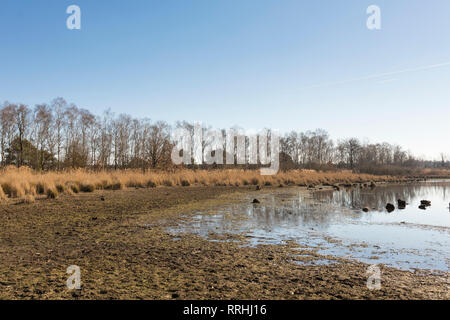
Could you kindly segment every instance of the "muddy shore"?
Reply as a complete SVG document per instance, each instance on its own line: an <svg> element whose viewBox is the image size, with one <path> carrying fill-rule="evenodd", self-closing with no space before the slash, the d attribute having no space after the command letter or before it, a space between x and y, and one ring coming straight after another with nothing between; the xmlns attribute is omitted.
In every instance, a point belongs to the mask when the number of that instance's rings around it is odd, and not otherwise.
<svg viewBox="0 0 450 320"><path fill-rule="evenodd" d="M284 245L265 245L254 248L239 246L245 239L235 235L237 242L212 242L193 235L173 235L167 232L167 227L176 225L179 219L186 219L186 214L199 208L212 207L238 199L244 192L254 191L254 187L160 187L147 189L130 189L114 191L99 191L71 196L63 195L56 199L39 200L30 204L0 204L0 299L449 299L449 277L430 274L421 271L409 272L386 267L382 268L382 286L380 290L369 290L366 286L368 265L361 263L339 259L340 263L322 266L310 266L295 264L292 258L294 250L298 254L298 246L291 243ZM66 268L75 264L81 268L82 289L70 291L66 286Z"/></svg>

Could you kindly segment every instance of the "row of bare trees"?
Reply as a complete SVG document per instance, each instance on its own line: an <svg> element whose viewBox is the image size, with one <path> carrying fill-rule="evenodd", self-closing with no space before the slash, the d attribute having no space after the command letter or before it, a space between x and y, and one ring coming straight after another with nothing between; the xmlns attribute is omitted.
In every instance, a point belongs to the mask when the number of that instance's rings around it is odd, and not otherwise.
<svg viewBox="0 0 450 320"><path fill-rule="evenodd" d="M341 140L333 141L325 130L319 129L315 131L299 132L293 131L285 135L281 140L281 149L283 153L287 154L292 161L291 167L318 169L322 169L345 168L360 172L375 173L383 174L388 173L396 174L412 172L415 168L450 168L450 158L443 153L441 155L441 161L427 161L416 158L411 152L404 150L401 146L388 143L375 143L363 142L357 138L350 138Z"/></svg>
<svg viewBox="0 0 450 320"><path fill-rule="evenodd" d="M98 168L148 168L163 167L169 163L171 150L170 135L170 127L167 123L159 121L154 123L147 119L134 119L124 113L116 117L110 111L106 111L102 116L95 116L89 111L68 103L62 98L56 98L49 104L39 104L32 109L22 104L14 104L6 102L0 108L0 154L2 166L11 165L21 166L26 165L38 170L87 167Z"/></svg>
<svg viewBox="0 0 450 320"><path fill-rule="evenodd" d="M293 131L285 135L282 141L282 151L289 155L296 166L307 168L314 168L330 166L354 169L363 167L391 165L400 166L411 165L414 158L411 154L405 151L399 146L386 143L378 144L363 143L358 138L351 138L337 141L336 143L331 139L325 130L319 129L315 131L299 132Z"/></svg>
<svg viewBox="0 0 450 320"><path fill-rule="evenodd" d="M108 110L100 116L94 115L89 111L67 102L62 98L56 98L48 104L39 104L32 108L22 104L4 103L0 108L0 165L29 166L37 170L45 170L69 168L121 169L128 168L159 168L164 169L172 166L171 153L174 144L171 137L172 128L184 128L193 133L194 125L186 122L177 122L174 127L162 121L153 122L149 119L137 119L125 114L115 115ZM442 158L442 162L426 162L415 159L412 154L403 150L400 146L383 143L374 144L362 142L356 138L333 141L325 130L319 129L314 131L300 132L293 131L286 134L280 139L281 167L322 169L345 168L379 174L374 168L383 168L389 166L410 168L428 166L450 167L449 159ZM204 150L206 142L204 140L202 147ZM202 132L206 132L208 128L204 127ZM227 149L224 144L221 149Z"/></svg>

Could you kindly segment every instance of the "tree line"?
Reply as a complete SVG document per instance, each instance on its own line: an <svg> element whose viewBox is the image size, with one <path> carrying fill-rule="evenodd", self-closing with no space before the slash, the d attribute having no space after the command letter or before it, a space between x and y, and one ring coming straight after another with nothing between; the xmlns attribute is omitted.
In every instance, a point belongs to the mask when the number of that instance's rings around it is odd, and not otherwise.
<svg viewBox="0 0 450 320"><path fill-rule="evenodd" d="M450 168L450 157L441 152L441 161L433 161L420 159L416 157L409 151L404 150L401 146L385 142L381 143L374 143L366 142L354 137L345 139L332 140L327 132L321 128L314 131L300 132L292 131L284 136L281 140L281 150L288 155L289 165L285 160L285 165L296 168L306 168L323 170L341 168L350 169L357 172L377 174L408 174L413 173L415 169L434 168Z"/></svg>
<svg viewBox="0 0 450 320"><path fill-rule="evenodd" d="M152 168L166 169L172 167L171 154L174 144L171 133L177 128L193 130L193 124L183 121L171 125L163 121L152 121L148 118L137 119L125 114L114 115L111 111L105 111L100 117L59 97L48 103L38 104L31 108L25 105L6 102L0 107L0 166L28 166L36 170L61 170L67 168L115 169L139 168L145 170ZM428 167L439 168L450 168L450 161L443 153L441 161L426 161L418 159L400 146L387 143L367 143L355 138L334 141L324 129L304 132L291 131L280 138L280 164L283 169L302 168L325 170L340 168L361 172L385 174L387 170L402 170Z"/></svg>
<svg viewBox="0 0 450 320"><path fill-rule="evenodd" d="M153 168L166 165L171 148L170 135L170 126L162 121L152 122L148 119L135 119L125 114L116 116L108 110L101 116L97 116L87 110L68 103L62 98L56 98L49 104L38 104L32 109L25 105L5 102L0 109L0 149L1 165L28 166L37 170L60 170L64 168L96 168L100 169L113 168L117 169L134 168Z"/></svg>

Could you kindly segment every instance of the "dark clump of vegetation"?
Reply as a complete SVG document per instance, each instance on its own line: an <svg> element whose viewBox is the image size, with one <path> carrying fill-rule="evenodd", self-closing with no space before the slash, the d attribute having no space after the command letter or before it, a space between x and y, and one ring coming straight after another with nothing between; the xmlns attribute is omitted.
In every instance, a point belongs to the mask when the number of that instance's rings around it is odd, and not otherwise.
<svg viewBox="0 0 450 320"><path fill-rule="evenodd" d="M146 185L148 188L152 188L156 187L156 183L154 181L150 180L148 181L147 181Z"/></svg>
<svg viewBox="0 0 450 320"><path fill-rule="evenodd" d="M80 187L80 191L83 192L94 192L95 188L93 184L81 184Z"/></svg>
<svg viewBox="0 0 450 320"><path fill-rule="evenodd" d="M47 198L51 199L55 199L58 195L57 190L51 189L47 189L46 195L47 193Z"/></svg>
<svg viewBox="0 0 450 320"><path fill-rule="evenodd" d="M36 192L37 194L41 194L41 195L45 193L45 189L43 183L37 183L36 188Z"/></svg>

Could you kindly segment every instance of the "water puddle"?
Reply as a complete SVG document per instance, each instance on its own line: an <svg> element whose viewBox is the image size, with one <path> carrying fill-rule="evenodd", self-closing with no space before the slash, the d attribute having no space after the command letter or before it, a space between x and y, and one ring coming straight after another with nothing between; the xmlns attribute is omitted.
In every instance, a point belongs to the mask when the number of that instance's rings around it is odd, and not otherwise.
<svg viewBox="0 0 450 320"><path fill-rule="evenodd" d="M246 236L246 245L278 244L293 241L303 247L310 248L317 254L352 259L371 264L384 264L404 270L424 269L448 272L450 260L450 181L443 180L411 184L379 186L375 188L359 188L338 191L324 190L307 193L303 190L291 188L253 193L246 196L242 203L228 205L213 211L199 212L170 231L176 234L190 232L207 238L211 235L242 234ZM294 261L301 264L326 264L333 263L332 259L321 259L306 260ZM430 200L432 205L424 210L418 208L421 200ZM398 198L408 203L405 209L398 209L397 202ZM396 209L389 213L385 208L387 203L395 204ZM258 198L261 204L251 204L253 198ZM369 212L362 212L363 207L370 208Z"/></svg>

